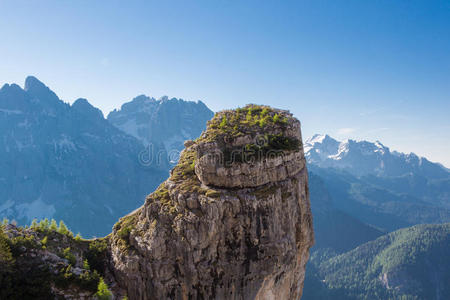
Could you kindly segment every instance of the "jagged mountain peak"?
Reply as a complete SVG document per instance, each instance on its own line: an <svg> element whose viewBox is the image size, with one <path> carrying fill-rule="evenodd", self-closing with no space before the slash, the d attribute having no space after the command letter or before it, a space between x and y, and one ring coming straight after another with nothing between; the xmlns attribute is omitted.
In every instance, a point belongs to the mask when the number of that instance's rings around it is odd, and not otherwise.
<svg viewBox="0 0 450 300"><path fill-rule="evenodd" d="M104 119L103 112L99 109L90 104L87 99L82 98L78 98L72 105L72 108L81 113L89 117L94 118L99 118Z"/></svg>
<svg viewBox="0 0 450 300"><path fill-rule="evenodd" d="M166 95L165 95L161 97L160 96L159 101L165 102L163 101L168 101L169 99L170 98ZM175 97L174 99L176 99Z"/></svg>
<svg viewBox="0 0 450 300"><path fill-rule="evenodd" d="M33 76L26 79L26 90L14 84L4 86L0 92L0 130L2 134L0 146L0 191L3 201L0 200L0 213L5 217L16 220L20 224L29 224L33 218L50 217L63 219L74 228L86 235L99 235L109 230L120 212L136 208L141 202L143 197L165 178L167 170L154 164L149 166L141 164L140 155L144 147L138 140L122 132L105 120L100 110L91 105L86 99L78 99L71 105L63 102L46 86ZM94 218L100 221L96 226L92 226ZM128 201L122 201L126 195Z"/></svg>
<svg viewBox="0 0 450 300"><path fill-rule="evenodd" d="M47 86L42 82L33 76L28 76L25 81L24 88L25 91L36 100L38 100L41 104L46 105L54 106L59 104L59 102L63 103L56 94Z"/></svg>
<svg viewBox="0 0 450 300"><path fill-rule="evenodd" d="M140 95L139 95L134 98L133 98L131 102L146 103L151 102L155 102L156 100L155 98L147 96L148 95L142 94Z"/></svg>
<svg viewBox="0 0 450 300"><path fill-rule="evenodd" d="M115 110L109 113L107 119L114 125L123 131L135 137L140 140L145 144L163 145L167 152L174 151L181 151L185 140L197 138L205 128L206 122L212 118L213 112L206 107L203 102L186 101L182 99L172 98L165 96L157 100L155 98L144 95L139 95L129 102L123 104L119 110Z"/></svg>
<svg viewBox="0 0 450 300"><path fill-rule="evenodd" d="M426 176L432 178L440 178L448 176L448 171L443 168L438 164L432 163L425 158L420 157L413 153L406 154L391 150L379 141L372 142L364 140L360 140L348 139L343 141L339 141L327 135L314 135L305 142L305 153L308 163L319 167L344 169L357 176L369 175L384 176L401 176L407 174L413 174Z"/></svg>
<svg viewBox="0 0 450 300"><path fill-rule="evenodd" d="M321 153L320 157L322 160L329 159L340 160L345 156L356 152L362 155L371 155L375 153L384 154L390 153L389 148L384 145L379 141L372 142L364 140L346 139L342 141L337 140L328 135L321 135L317 134L305 141L305 151L313 160L314 156L313 153ZM322 151L326 148L326 152Z"/></svg>
<svg viewBox="0 0 450 300"><path fill-rule="evenodd" d="M7 92L23 92L23 89L18 85L14 83L12 84L4 84L0 90L0 92L6 93Z"/></svg>
<svg viewBox="0 0 450 300"><path fill-rule="evenodd" d="M47 86L35 77L33 76L27 76L25 80L24 89L26 91L27 91L31 89L41 89L48 88Z"/></svg>
<svg viewBox="0 0 450 300"><path fill-rule="evenodd" d="M322 143L330 140L332 141L336 141L336 140L327 134L316 134L306 140L305 143L313 144L316 143Z"/></svg>
<svg viewBox="0 0 450 300"><path fill-rule="evenodd" d="M309 138L305 141L305 146L309 149L315 146L316 144L316 146L320 145L320 147L327 146L337 147L335 146L341 143L327 134L315 134L315 135Z"/></svg>

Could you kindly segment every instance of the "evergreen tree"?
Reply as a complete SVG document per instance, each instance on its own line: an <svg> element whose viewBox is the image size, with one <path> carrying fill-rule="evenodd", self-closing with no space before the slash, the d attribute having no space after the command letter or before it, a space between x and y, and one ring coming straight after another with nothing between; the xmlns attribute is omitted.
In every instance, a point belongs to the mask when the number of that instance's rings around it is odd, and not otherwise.
<svg viewBox="0 0 450 300"><path fill-rule="evenodd" d="M32 229L36 229L38 228L38 224L37 219L33 219L30 227Z"/></svg>
<svg viewBox="0 0 450 300"><path fill-rule="evenodd" d="M58 233L65 235L68 235L69 231L64 222L61 220L59 224Z"/></svg>
<svg viewBox="0 0 450 300"><path fill-rule="evenodd" d="M104 281L102 277L101 277L99 282L97 292L95 295L99 300L108 300L112 299L112 294L107 285Z"/></svg>
<svg viewBox="0 0 450 300"><path fill-rule="evenodd" d="M49 227L50 223L49 225L49 221L46 217L45 219L41 220L39 224L39 229L42 231L47 231Z"/></svg>
<svg viewBox="0 0 450 300"><path fill-rule="evenodd" d="M55 220L53 219L52 218L49 229L54 232L56 232L58 230L58 226Z"/></svg>
<svg viewBox="0 0 450 300"><path fill-rule="evenodd" d="M86 270L90 270L90 267L87 259L86 258L83 262L83 268Z"/></svg>
<svg viewBox="0 0 450 300"><path fill-rule="evenodd" d="M11 250L7 241L7 237L6 234L4 234L3 230L0 226L0 265L9 264L13 261Z"/></svg>

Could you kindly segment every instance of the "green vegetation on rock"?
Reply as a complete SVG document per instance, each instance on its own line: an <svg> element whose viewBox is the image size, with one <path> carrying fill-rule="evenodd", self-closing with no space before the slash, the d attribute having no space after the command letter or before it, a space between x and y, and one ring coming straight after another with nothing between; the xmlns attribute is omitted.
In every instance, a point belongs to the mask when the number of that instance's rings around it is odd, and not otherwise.
<svg viewBox="0 0 450 300"><path fill-rule="evenodd" d="M122 218L114 225L114 229L116 233L120 240L119 242L123 248L128 248L130 245L130 235L131 231L135 228L136 222L136 218L134 214L133 215L129 215Z"/></svg>
<svg viewBox="0 0 450 300"><path fill-rule="evenodd" d="M262 159L268 157L275 157L281 155L286 152L299 150L301 143L297 138L285 135L284 132L288 127L291 114L286 111L276 110L267 106L264 106L251 104L235 110L227 110L217 113L214 117L208 124L207 131L202 134L195 143L216 142L223 154L225 166L230 166L234 163L249 162ZM231 146L230 142L242 136L247 136L258 139L257 141L246 145L235 146Z"/></svg>
<svg viewBox="0 0 450 300"><path fill-rule="evenodd" d="M230 148L226 147L223 149L224 161L224 165L229 167L236 163L257 161L267 157L273 158L282 155L287 151L295 151L299 149L300 144L299 140L291 137L287 137L280 134L275 135L271 134L265 134L262 140L263 142L260 146L256 143L246 145L242 147L238 147Z"/></svg>
<svg viewBox="0 0 450 300"><path fill-rule="evenodd" d="M51 287L53 286L57 289L70 289L75 291L95 293L100 279L100 273L104 273L106 265L106 252L107 244L105 240L91 240L75 239L68 228L64 225L57 227L56 221L44 219L39 222L35 219L29 228L20 227L4 222L0 227L0 287L0 299L53 299L57 297ZM45 257L53 257L50 261ZM75 272L75 268L83 270ZM58 256L62 258L56 262Z"/></svg>
<svg viewBox="0 0 450 300"><path fill-rule="evenodd" d="M289 114L286 112L279 111L267 106L250 104L243 108L239 108L235 110L225 110L218 113L208 122L207 131L204 132L200 139L204 141L213 141L220 137L235 138L246 134L250 134L264 130L270 130L276 127L287 127Z"/></svg>

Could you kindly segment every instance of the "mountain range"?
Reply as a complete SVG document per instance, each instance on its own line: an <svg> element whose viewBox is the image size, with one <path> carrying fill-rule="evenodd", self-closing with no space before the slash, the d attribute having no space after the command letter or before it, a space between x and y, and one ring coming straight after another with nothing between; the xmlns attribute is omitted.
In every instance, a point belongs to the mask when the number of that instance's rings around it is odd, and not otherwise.
<svg viewBox="0 0 450 300"><path fill-rule="evenodd" d="M437 163L433 163L422 157L418 157L414 154L404 154L393 151L379 142L358 141L350 140L340 142L327 135L317 135L305 141L305 155L309 164L309 171L321 177L330 193L335 200L333 204L341 210L377 228L390 231L404 227L422 223L441 223L450 222L450 171Z"/></svg>
<svg viewBox="0 0 450 300"><path fill-rule="evenodd" d="M165 97L157 99L141 95L126 103L105 118L100 110L94 107L85 99L78 99L71 105L65 102L35 77L28 77L23 88L15 84L6 84L0 90L0 216L15 220L20 224L29 224L33 218L51 218L64 220L72 230L88 237L107 235L118 218L140 206L147 195L169 176L169 171L177 160L184 141L198 137L213 114L204 103ZM446 299L448 291L440 286L447 280L448 274L439 270L440 265L449 267L449 261L434 259L432 254L448 253L448 225L415 225L420 224L442 224L450 222L450 171L441 165L411 153L407 154L392 151L380 142L346 140L338 141L327 135L315 135L303 143L309 172L309 188L316 241L308 265L303 299L337 299L403 297L407 299ZM425 268L427 272L415 272L411 278L408 270ZM415 282L417 289L409 288L405 281ZM412 261L408 255L412 250L418 253ZM393 258L396 266L391 268Z"/></svg>
<svg viewBox="0 0 450 300"><path fill-rule="evenodd" d="M393 152L379 142L357 141L349 140L340 142L327 135L316 135L305 141L305 153L310 174L310 190L316 240L308 265L303 299L446 299L447 291L444 282L448 282L448 274L439 270L450 264L446 259L432 256L450 251L448 240L448 225L413 225L429 223L437 224L450 222L450 213L448 209L450 202L450 172L441 165L415 155ZM419 254L413 256L413 261L410 253L417 250ZM411 277L408 270L415 269L415 273ZM425 268L426 272L416 271Z"/></svg>
<svg viewBox="0 0 450 300"><path fill-rule="evenodd" d="M337 168L348 172L355 176L370 176L387 177L420 176L429 179L448 179L450 176L450 170L437 163L433 163L423 157L419 157L413 153L406 154L391 150L380 142L357 141L349 139L341 142L334 139L328 135L323 135L317 134L305 141L305 153L309 163L322 168Z"/></svg>
<svg viewBox="0 0 450 300"><path fill-rule="evenodd" d="M160 99L151 98L144 95L141 95L126 103L121 106L120 110L115 110L109 113L107 119L113 125L141 141L145 145L153 144L155 153L158 149L167 152L169 159L174 163L177 159L177 155L184 147L184 141L194 139L200 136L205 127L206 122L212 118L214 114L202 101L190 102L175 98L169 99L166 95Z"/></svg>
<svg viewBox="0 0 450 300"><path fill-rule="evenodd" d="M110 232L112 226L120 216L140 206L145 196L151 192L167 177L170 167L166 154L158 157L160 163L147 164L151 161L156 161L157 152L149 152L141 137L122 131L120 127L121 121L130 117L129 124L136 115L126 115L135 104L140 105L139 99L123 105L121 111L111 113L111 122L105 119L101 111L93 106L85 99L78 99L71 105L64 102L52 91L36 78L31 76L26 79L24 89L15 84L5 84L0 91L0 128L2 135L0 142L0 216L15 220L20 224L29 224L32 219L51 218L64 220L76 232L80 232L85 236L100 236ZM154 145L161 143L163 135L167 140L177 140L178 136L169 130L170 124L178 124L169 120L184 118L178 111L186 111L182 107L190 108L200 106L203 112L213 114L203 104L174 99L170 100L153 101L152 107L146 107L146 112L155 120L163 119L166 125L159 136L149 135L145 141L149 143L155 139ZM191 138L199 134L207 122L200 119L198 126L183 126L190 121L178 121L184 129L184 135ZM140 133L144 134L145 128Z"/></svg>

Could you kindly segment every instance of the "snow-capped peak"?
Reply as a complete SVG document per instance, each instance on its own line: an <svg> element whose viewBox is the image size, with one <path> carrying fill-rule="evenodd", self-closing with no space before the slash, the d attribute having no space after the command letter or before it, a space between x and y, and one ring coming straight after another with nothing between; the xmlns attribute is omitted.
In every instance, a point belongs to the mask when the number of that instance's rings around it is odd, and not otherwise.
<svg viewBox="0 0 450 300"><path fill-rule="evenodd" d="M309 164L327 168L335 168L344 169L358 176L368 174L394 176L400 176L407 173L410 174L424 172L427 174L433 173L435 177L448 176L442 172L442 168L436 164L430 162L425 158L419 157L413 153L407 154L392 151L379 141L371 142L363 140L356 140L348 139L344 141L338 141L327 135L316 135L306 140L304 146L305 156Z"/></svg>
<svg viewBox="0 0 450 300"><path fill-rule="evenodd" d="M310 138L307 139L305 143L308 144L313 145L316 143L323 143L329 141L337 142L337 141L329 136L330 135L324 134L326 135L320 134L316 134Z"/></svg>

